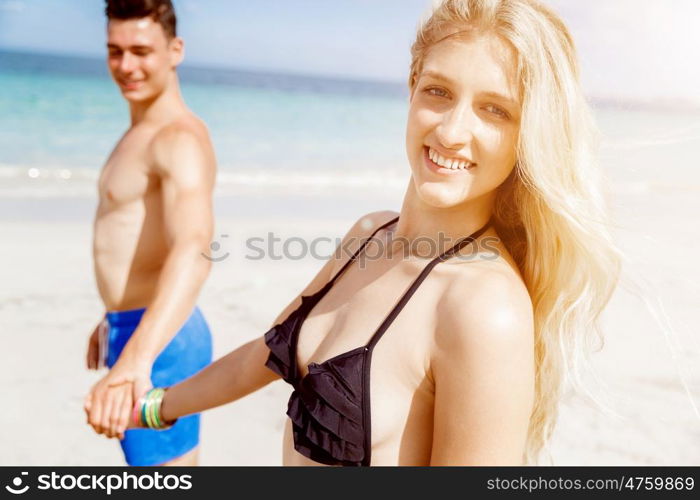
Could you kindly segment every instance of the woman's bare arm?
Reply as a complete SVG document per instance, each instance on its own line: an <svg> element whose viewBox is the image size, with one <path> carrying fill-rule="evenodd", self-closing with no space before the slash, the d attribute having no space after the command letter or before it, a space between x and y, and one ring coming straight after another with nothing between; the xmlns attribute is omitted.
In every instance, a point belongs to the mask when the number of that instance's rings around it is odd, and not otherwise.
<svg viewBox="0 0 700 500"><path fill-rule="evenodd" d="M448 290L439 308L440 319L431 360L431 373L435 386L433 444L430 465L521 465L532 406L534 386L534 347L531 303L524 286L513 277L491 270L453 284Z"/></svg>
<svg viewBox="0 0 700 500"><path fill-rule="evenodd" d="M264 366L270 351L261 336L236 349L191 377L169 388L164 398L161 410L164 419L169 420L196 413L237 400L261 388L280 377ZM274 320L273 325L278 324L300 305L302 295L310 295L323 287L349 258L348 254L359 248L361 241L369 236L374 229L396 215L392 212L376 212L363 217L354 224L343 239L340 247L348 251L337 252L324 265L314 278L305 288Z"/></svg>
<svg viewBox="0 0 700 500"><path fill-rule="evenodd" d="M269 351L261 336L241 346L191 377L171 387L167 392L161 408L162 417L166 420L170 420L216 407L234 401L255 391L279 377L264 366Z"/></svg>

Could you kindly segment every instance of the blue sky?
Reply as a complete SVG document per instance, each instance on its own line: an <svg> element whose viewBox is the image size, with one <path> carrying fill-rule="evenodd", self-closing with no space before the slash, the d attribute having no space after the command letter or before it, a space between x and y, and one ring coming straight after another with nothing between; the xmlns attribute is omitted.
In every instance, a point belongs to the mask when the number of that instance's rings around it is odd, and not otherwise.
<svg viewBox="0 0 700 500"><path fill-rule="evenodd" d="M404 82L409 58L409 48L419 19L430 6L431 0L175 0L181 35L186 39L188 63L210 66L223 66ZM695 0L544 0L562 16L574 35L583 67L583 83L589 95L624 100L682 99L700 103L700 67L697 63L697 51L700 47L700 3ZM102 0L0 0L0 47L99 56L103 55L104 25Z"/></svg>
<svg viewBox="0 0 700 500"><path fill-rule="evenodd" d="M384 80L401 80L408 64L408 51L420 16L431 5L429 0L174 0L179 24L179 34L186 40L187 62L210 66L223 66L290 71L304 73L361 77ZM0 0L0 47L102 56L104 44L103 0Z"/></svg>

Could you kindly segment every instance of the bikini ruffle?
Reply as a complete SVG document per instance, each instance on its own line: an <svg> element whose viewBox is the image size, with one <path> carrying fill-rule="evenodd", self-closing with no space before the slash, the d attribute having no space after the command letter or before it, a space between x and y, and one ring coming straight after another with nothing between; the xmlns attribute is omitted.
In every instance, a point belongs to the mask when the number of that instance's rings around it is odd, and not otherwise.
<svg viewBox="0 0 700 500"><path fill-rule="evenodd" d="M362 407L336 379L336 375L328 370L327 366L312 364L308 375L302 379L290 398L287 413L292 422L295 446L299 452L315 461L330 465L360 465L364 457L364 435L362 427Z"/></svg>
<svg viewBox="0 0 700 500"><path fill-rule="evenodd" d="M356 394L351 388L362 388L362 361L356 358L365 354L364 349L359 348L319 364L313 363L309 365L309 373L298 381L293 368L293 361L290 357L294 351L292 344L294 332L300 315L308 304L310 297L302 297L302 306L291 314L286 321L274 327L265 334L265 342L271 351L265 365L295 388L289 400L287 414L292 422L295 450L314 461L329 465L360 465L365 455L360 394Z"/></svg>

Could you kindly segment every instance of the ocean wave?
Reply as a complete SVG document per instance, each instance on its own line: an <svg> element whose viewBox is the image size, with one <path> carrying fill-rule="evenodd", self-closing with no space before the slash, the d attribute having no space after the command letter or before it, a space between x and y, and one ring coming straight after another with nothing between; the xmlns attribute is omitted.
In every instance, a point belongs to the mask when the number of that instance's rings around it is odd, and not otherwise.
<svg viewBox="0 0 700 500"><path fill-rule="evenodd" d="M408 171L401 172L397 169L388 169L384 171L370 170L346 172L320 171L260 171L266 169L250 169L252 173L240 173L224 166L219 168L217 176L217 194L233 194L240 190L272 189L285 190L292 192L313 193L326 190L331 191L339 189L404 189L408 178ZM99 171L93 168L41 167L0 164L0 197L58 197L95 196Z"/></svg>
<svg viewBox="0 0 700 500"><path fill-rule="evenodd" d="M222 196L244 194L317 195L368 191L388 191L397 192L405 190L409 174L407 170L403 172L397 169L375 170L356 170L351 172L323 171L264 171L252 169L251 173L236 172L222 166L218 171L215 195ZM97 195L96 187L99 171L93 168L35 167L6 165L0 164L0 198L93 198ZM637 179L613 184L612 191L619 195L640 195L654 192L687 191L700 192L700 185L693 183L678 183L671 181Z"/></svg>

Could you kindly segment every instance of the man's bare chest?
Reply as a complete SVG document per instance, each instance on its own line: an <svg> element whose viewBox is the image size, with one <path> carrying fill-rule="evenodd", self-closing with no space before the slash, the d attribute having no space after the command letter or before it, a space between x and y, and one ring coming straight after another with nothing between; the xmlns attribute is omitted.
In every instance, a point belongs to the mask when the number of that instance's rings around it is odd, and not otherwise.
<svg viewBox="0 0 700 500"><path fill-rule="evenodd" d="M98 183L98 190L101 204L114 207L125 205L144 198L148 193L157 189L157 178L151 165L152 161L148 153L147 138L138 137L134 138L126 136L115 148L102 169Z"/></svg>

